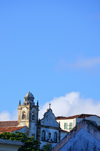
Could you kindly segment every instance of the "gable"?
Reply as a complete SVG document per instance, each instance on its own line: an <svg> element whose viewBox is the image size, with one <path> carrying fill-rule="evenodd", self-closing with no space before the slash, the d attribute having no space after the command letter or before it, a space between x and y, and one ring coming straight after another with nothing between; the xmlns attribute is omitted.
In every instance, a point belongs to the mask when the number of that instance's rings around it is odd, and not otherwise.
<svg viewBox="0 0 100 151"><path fill-rule="evenodd" d="M59 128L59 124L55 119L55 118L54 114L53 114L51 109L48 109L46 113L45 113L43 118L42 118L40 123L42 124L40 125L48 126L55 127Z"/></svg>
<svg viewBox="0 0 100 151"><path fill-rule="evenodd" d="M69 151L73 151L75 150L79 151L81 150L85 151L87 150L89 151L93 151L95 149L97 151L99 151L100 149L100 141L95 138L94 136L89 133L84 129L83 128L81 129L67 142L59 151L67 151L65 150Z"/></svg>
<svg viewBox="0 0 100 151"><path fill-rule="evenodd" d="M95 123L88 120L83 119L80 123L77 123L79 124L75 126L72 131L70 131L57 145L51 150L56 151L60 150L64 145L65 145L73 138L74 138L81 129L83 129L92 136L94 137L92 138L94 138L100 142L100 128L94 124ZM82 135L84 135L83 133Z"/></svg>

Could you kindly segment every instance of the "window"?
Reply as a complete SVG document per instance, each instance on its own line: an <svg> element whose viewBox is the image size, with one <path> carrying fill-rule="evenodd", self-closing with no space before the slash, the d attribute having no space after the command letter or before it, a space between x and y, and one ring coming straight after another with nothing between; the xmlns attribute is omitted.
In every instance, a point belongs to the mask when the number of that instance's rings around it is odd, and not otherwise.
<svg viewBox="0 0 100 151"><path fill-rule="evenodd" d="M36 119L35 118L35 112L33 110L32 115L32 120Z"/></svg>
<svg viewBox="0 0 100 151"><path fill-rule="evenodd" d="M67 129L67 123L64 123L64 129Z"/></svg>
<svg viewBox="0 0 100 151"><path fill-rule="evenodd" d="M54 142L57 143L57 132L55 132L54 135Z"/></svg>
<svg viewBox="0 0 100 151"><path fill-rule="evenodd" d="M71 121L69 126L71 126L68 128L72 129L72 123Z"/></svg>
<svg viewBox="0 0 100 151"><path fill-rule="evenodd" d="M45 141L45 131L43 129L42 134L42 141Z"/></svg>
<svg viewBox="0 0 100 151"><path fill-rule="evenodd" d="M22 119L26 119L26 114L24 110L22 113Z"/></svg>

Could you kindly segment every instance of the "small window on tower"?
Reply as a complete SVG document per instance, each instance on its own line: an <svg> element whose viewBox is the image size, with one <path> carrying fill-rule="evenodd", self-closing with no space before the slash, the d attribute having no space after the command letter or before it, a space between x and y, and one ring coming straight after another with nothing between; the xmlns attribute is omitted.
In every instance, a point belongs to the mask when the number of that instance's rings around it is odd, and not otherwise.
<svg viewBox="0 0 100 151"><path fill-rule="evenodd" d="M22 113L22 119L26 119L26 114L24 110Z"/></svg>
<svg viewBox="0 0 100 151"><path fill-rule="evenodd" d="M33 110L32 115L32 120L36 119L35 118L35 112Z"/></svg>

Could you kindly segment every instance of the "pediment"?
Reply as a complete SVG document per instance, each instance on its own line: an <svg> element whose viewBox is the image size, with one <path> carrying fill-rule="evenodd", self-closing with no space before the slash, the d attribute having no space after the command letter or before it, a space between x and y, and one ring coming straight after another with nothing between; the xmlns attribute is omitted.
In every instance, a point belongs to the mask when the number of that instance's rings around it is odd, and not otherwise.
<svg viewBox="0 0 100 151"><path fill-rule="evenodd" d="M59 124L55 119L55 115L53 114L51 109L48 109L46 113L45 113L43 118L41 120L41 125L48 126L55 127L59 128Z"/></svg>

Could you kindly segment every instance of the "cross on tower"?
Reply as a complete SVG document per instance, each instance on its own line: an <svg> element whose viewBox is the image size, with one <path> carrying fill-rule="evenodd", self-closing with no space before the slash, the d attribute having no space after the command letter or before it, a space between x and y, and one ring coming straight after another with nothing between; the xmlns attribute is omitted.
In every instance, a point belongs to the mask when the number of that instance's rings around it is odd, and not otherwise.
<svg viewBox="0 0 100 151"><path fill-rule="evenodd" d="M51 103L49 103L49 110L51 107Z"/></svg>

